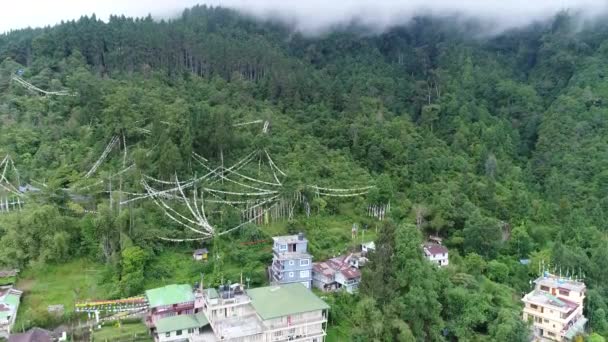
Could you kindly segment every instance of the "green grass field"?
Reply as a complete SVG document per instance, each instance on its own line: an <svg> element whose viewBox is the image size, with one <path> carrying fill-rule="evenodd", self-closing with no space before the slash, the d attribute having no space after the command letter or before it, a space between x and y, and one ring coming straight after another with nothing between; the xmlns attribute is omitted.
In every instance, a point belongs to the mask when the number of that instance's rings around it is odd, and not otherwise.
<svg viewBox="0 0 608 342"><path fill-rule="evenodd" d="M77 300L88 299L103 299L106 295L98 284L103 265L80 259L60 265L47 265L30 268L21 273L16 287L24 292L19 309L16 325L18 327L30 325L32 321L41 319L47 315L47 306L55 304L63 304L66 313L74 311L74 305Z"/></svg>
<svg viewBox="0 0 608 342"><path fill-rule="evenodd" d="M127 341L153 341L153 338L149 334L147 327L143 323L117 324L102 327L102 329L94 331L92 335L92 341L98 342Z"/></svg>

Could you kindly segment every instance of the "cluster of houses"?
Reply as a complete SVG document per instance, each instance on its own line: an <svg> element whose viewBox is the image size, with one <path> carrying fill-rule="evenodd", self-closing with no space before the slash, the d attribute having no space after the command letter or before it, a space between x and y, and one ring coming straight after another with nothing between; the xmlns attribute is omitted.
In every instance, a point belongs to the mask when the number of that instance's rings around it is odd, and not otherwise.
<svg viewBox="0 0 608 342"><path fill-rule="evenodd" d="M329 306L299 282L251 289L247 289L240 283L220 286L216 288L203 288L202 281L200 286L195 289L188 285L172 285L147 291L146 296L149 306L145 321L156 342L175 341L206 342L225 341L245 342L254 341L292 341L323 342L326 335L327 313Z"/></svg>
<svg viewBox="0 0 608 342"><path fill-rule="evenodd" d="M312 255L307 251L308 241L303 234L273 237L273 261L268 271L271 284L278 284L301 283L308 288L317 288L323 291L330 291L343 290L349 293L357 291L361 278L361 269L368 260L366 256L376 248L374 242L360 244L360 251L338 256L325 261L312 263ZM430 237L428 242L423 245L422 250L426 259L443 267L449 264L448 249L441 244L441 239L437 237Z"/></svg>

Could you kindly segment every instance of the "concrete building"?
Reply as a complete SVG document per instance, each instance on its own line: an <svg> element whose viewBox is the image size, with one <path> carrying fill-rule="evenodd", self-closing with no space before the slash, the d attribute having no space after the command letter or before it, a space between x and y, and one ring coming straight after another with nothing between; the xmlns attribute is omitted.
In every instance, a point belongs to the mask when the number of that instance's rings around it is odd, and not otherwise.
<svg viewBox="0 0 608 342"><path fill-rule="evenodd" d="M359 261L360 258L352 253L351 254L330 259L323 262L318 262L313 264L313 286L324 291L346 290L349 293L353 293L358 290L359 284L361 280L361 273L358 268L360 264Z"/></svg>
<svg viewBox="0 0 608 342"><path fill-rule="evenodd" d="M329 306L315 295L302 284L298 282L280 285L244 290L240 284L220 287L220 289L204 289L197 294L197 308L200 304L218 341L243 342L299 341L304 342L323 342L326 335L327 313Z"/></svg>
<svg viewBox="0 0 608 342"><path fill-rule="evenodd" d="M2 286L0 289L0 339L8 339L11 333L16 319L22 293L22 291L17 290L9 286Z"/></svg>
<svg viewBox="0 0 608 342"><path fill-rule="evenodd" d="M307 246L308 242L302 233L296 235L273 237L273 260L272 264L269 268L269 275L271 284L278 285L292 283L301 283L308 288L311 288L312 272L312 257L307 251Z"/></svg>
<svg viewBox="0 0 608 342"><path fill-rule="evenodd" d="M301 283L295 283L245 290L243 284L236 284L205 289L201 286L194 293L189 285L172 285L148 291L146 296L151 304L146 321L156 342L171 342L175 341L186 342L277 342L284 341L323 342L326 335L327 313L329 306L316 296Z"/></svg>
<svg viewBox="0 0 608 342"><path fill-rule="evenodd" d="M425 258L430 261L435 263L443 267L448 265L449 263L448 249L444 246L436 243L425 243L423 246L423 250Z"/></svg>
<svg viewBox="0 0 608 342"><path fill-rule="evenodd" d="M523 319L532 322L535 341L543 341L547 340L556 341L571 341L574 337L583 332L587 320L583 314L583 304L585 297L586 287L583 282L567 279L546 273L542 276L535 280L535 288L522 299L525 304L523 312Z"/></svg>

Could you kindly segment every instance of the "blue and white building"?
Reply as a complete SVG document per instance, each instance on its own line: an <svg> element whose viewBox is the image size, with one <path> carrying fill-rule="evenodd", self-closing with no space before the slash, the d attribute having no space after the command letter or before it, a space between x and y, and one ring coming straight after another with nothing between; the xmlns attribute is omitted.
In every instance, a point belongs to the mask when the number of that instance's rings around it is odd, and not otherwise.
<svg viewBox="0 0 608 342"><path fill-rule="evenodd" d="M273 262L269 269L270 282L275 285L300 282L308 288L311 288L312 274L312 257L307 251L307 246L308 242L302 233L295 235L273 237Z"/></svg>

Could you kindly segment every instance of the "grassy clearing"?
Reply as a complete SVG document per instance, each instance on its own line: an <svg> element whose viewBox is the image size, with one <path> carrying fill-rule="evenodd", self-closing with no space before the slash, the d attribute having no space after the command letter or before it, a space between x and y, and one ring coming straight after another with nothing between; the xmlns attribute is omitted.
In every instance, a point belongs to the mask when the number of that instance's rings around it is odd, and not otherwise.
<svg viewBox="0 0 608 342"><path fill-rule="evenodd" d="M92 335L92 340L96 342L115 341L153 341L153 338L149 335L147 327L142 323L119 324L117 322L115 325L102 327L102 329L94 331Z"/></svg>
<svg viewBox="0 0 608 342"><path fill-rule="evenodd" d="M29 326L33 321L40 320L47 316L47 306L55 304L63 304L66 313L73 312L75 301L86 299L97 299L104 298L105 294L102 288L98 285L103 267L102 265L81 259L77 259L61 265L45 265L41 267L34 266L21 273L16 287L24 292L21 302L17 319L16 326Z"/></svg>

